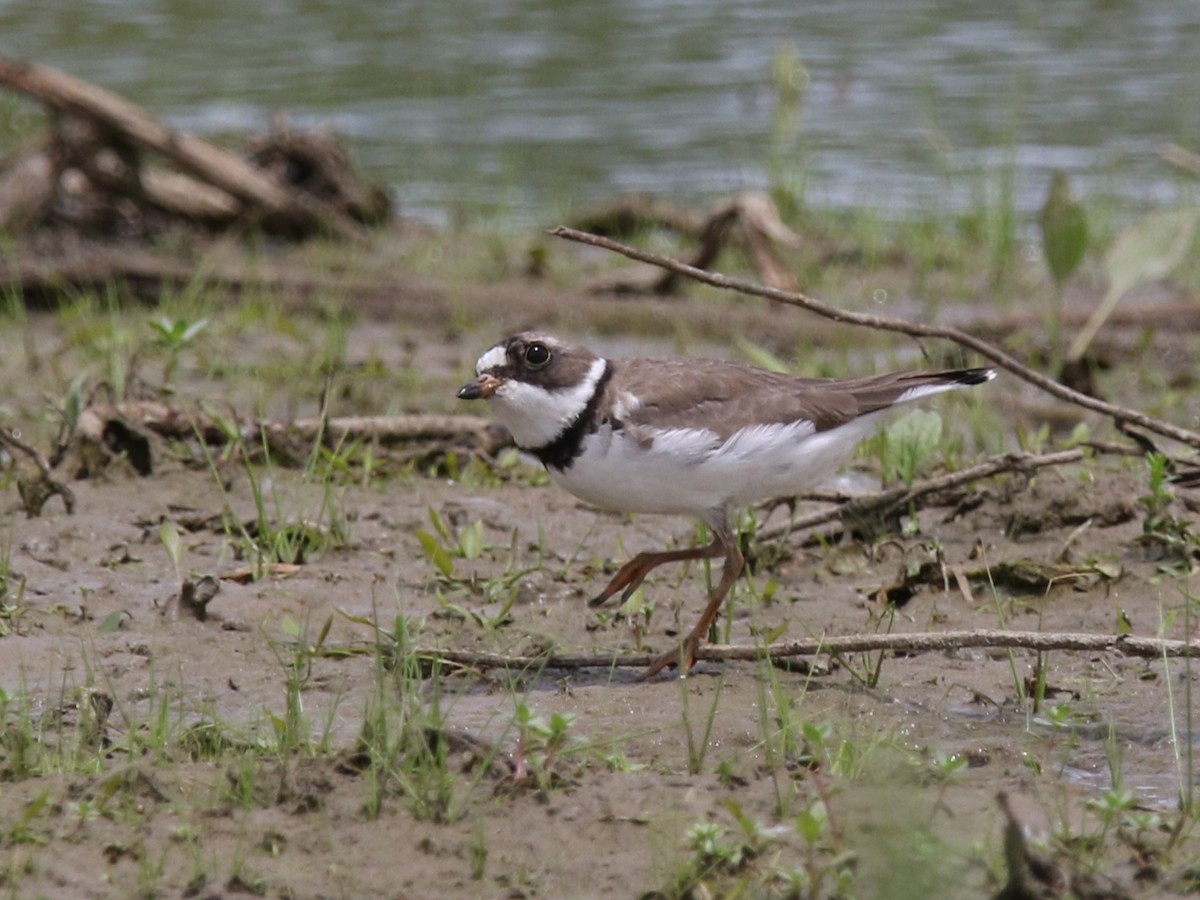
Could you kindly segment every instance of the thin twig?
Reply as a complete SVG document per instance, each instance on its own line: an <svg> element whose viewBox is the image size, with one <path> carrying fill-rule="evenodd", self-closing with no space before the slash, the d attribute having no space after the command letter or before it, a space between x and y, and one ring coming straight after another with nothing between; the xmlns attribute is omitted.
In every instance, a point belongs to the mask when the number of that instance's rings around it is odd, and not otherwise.
<svg viewBox="0 0 1200 900"><path fill-rule="evenodd" d="M833 508L815 512L758 532L759 539L774 540L795 532L837 520L849 515L859 515L876 510L900 508L923 495L945 490L1002 472L1028 472L1041 468L1063 465L1081 461L1086 457L1083 450L1074 449L1041 455L1022 452L1013 452L995 456L969 468L923 480L911 485L889 489L850 499Z"/></svg>
<svg viewBox="0 0 1200 900"><path fill-rule="evenodd" d="M1042 652L1056 650L1117 653L1129 657L1152 659L1165 658L1200 657L1200 642L1122 635L1016 631L977 630L899 634L895 633L800 639L759 646L706 644L696 650L696 659L713 661L753 660L882 651L911 655L946 652L971 648L1018 648ZM516 655L444 648L418 648L415 652L420 659L477 669L521 669L642 668L651 664L658 656L648 653L620 653Z"/></svg>
<svg viewBox="0 0 1200 900"><path fill-rule="evenodd" d="M1138 411L1103 401L1074 390L1025 365L996 345L953 327L930 325L843 310L801 293L770 288L748 281L693 267L672 258L638 249L614 240L560 226L549 231L552 235L613 251L635 260L652 264L714 287L766 298L778 302L802 308L833 321L904 334L914 337L944 339L968 348L1055 397L1110 417L1119 422L1127 422L1200 449L1200 434Z"/></svg>

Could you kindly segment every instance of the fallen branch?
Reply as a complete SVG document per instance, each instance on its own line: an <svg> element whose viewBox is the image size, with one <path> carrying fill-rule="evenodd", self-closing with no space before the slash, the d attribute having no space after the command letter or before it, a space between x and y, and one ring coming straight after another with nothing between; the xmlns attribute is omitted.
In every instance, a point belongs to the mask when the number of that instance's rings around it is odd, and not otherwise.
<svg viewBox="0 0 1200 900"><path fill-rule="evenodd" d="M1115 653L1129 657L1152 659L1200 656L1200 640L1186 641L1124 635L984 630L899 634L895 633L799 639L758 646L724 645L703 645L696 650L697 660L724 661L750 661L796 657L886 651L910 656L975 648L1020 649L1042 652L1055 650ZM645 668L658 657L651 653L617 653L516 655L444 648L418 648L414 653L422 660L478 669L521 669Z"/></svg>
<svg viewBox="0 0 1200 900"><path fill-rule="evenodd" d="M419 414L375 417L308 418L291 421L221 418L200 410L182 408L156 401L122 401L114 403L93 403L82 410L73 434L68 437L67 443L85 445L74 448L76 456L91 462L115 452L127 454L140 474L149 474L152 469L151 448L139 435L145 431L169 440L193 441L197 436L208 445L221 446L239 439L252 448L265 441L280 464L294 458L292 442L312 442L320 437L327 445L346 441L367 440L384 446L417 442L439 442L464 446L491 456L512 441L506 431L476 416ZM55 456L61 459L69 454L70 446L58 447ZM90 472L95 462L78 468Z"/></svg>
<svg viewBox="0 0 1200 900"><path fill-rule="evenodd" d="M1083 450L1075 449L1042 455L1021 452L1012 452L992 457L975 466L920 481L913 484L848 499L834 508L818 511L760 531L757 536L765 540L779 539L795 532L837 520L874 515L884 518L924 495L950 489L979 479L1006 472L1028 473L1038 469L1082 461L1085 455Z"/></svg>
<svg viewBox="0 0 1200 900"><path fill-rule="evenodd" d="M1049 631L934 631L903 635L847 635L843 637L808 637L748 648L737 644L709 644L696 649L696 659L713 661L783 659L799 656L839 655L849 653L871 653L879 650L911 656L926 653L940 653L976 648L1045 650L1078 650L1085 653L1115 653L1141 659L1179 659L1185 656L1200 656L1200 641L1173 641L1160 637L1136 637L1132 635L1094 635ZM657 653L602 653L517 655L428 647L415 649L416 656L423 660L473 668L517 668L521 670L544 668L644 668L659 658Z"/></svg>
<svg viewBox="0 0 1200 900"><path fill-rule="evenodd" d="M635 248L610 239L560 226L549 231L552 235L613 251L635 260L652 264L710 286L756 296L805 309L833 321L918 337L944 339L976 352L1025 381L1062 400L1107 416L1119 423L1129 423L1196 448L1200 448L1200 434L1133 409L1106 402L1072 389L1024 364L992 343L955 328L907 322L902 320L843 310L799 292L780 290L701 269L668 257Z"/></svg>

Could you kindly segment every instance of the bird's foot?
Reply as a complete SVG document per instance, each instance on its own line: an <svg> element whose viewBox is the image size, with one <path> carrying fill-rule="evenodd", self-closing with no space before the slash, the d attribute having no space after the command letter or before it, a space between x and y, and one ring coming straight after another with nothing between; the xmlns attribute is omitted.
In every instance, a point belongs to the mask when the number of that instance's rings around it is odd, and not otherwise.
<svg viewBox="0 0 1200 900"><path fill-rule="evenodd" d="M649 571L650 567L645 566L643 561L638 557L628 563L619 570L600 594L588 601L588 606L594 608L604 604L620 590L622 603L626 602L641 585Z"/></svg>
<svg viewBox="0 0 1200 900"><path fill-rule="evenodd" d="M680 645L664 653L658 657L644 670L639 679L644 682L651 679L664 669L671 666L677 667L679 672L678 678L686 678L696 660L696 652L702 640L702 636L690 632Z"/></svg>

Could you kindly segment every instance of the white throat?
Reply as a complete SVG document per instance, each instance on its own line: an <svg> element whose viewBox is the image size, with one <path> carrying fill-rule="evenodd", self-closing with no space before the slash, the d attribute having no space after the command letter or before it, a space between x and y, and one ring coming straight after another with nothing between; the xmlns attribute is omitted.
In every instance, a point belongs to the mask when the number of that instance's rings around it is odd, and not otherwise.
<svg viewBox="0 0 1200 900"><path fill-rule="evenodd" d="M580 383L568 389L551 391L539 386L508 379L496 390L490 401L498 419L510 432L519 447L526 449L536 449L551 444L583 412L592 398L607 366L606 359L595 359Z"/></svg>

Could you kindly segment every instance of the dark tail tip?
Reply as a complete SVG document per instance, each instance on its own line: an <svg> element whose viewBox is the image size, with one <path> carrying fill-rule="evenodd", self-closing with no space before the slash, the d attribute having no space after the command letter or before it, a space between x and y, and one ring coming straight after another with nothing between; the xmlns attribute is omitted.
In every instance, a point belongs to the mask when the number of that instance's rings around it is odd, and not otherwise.
<svg viewBox="0 0 1200 900"><path fill-rule="evenodd" d="M997 370L990 368L974 368L957 371L951 374L954 382L963 385L978 385L989 381L995 378L997 374Z"/></svg>

